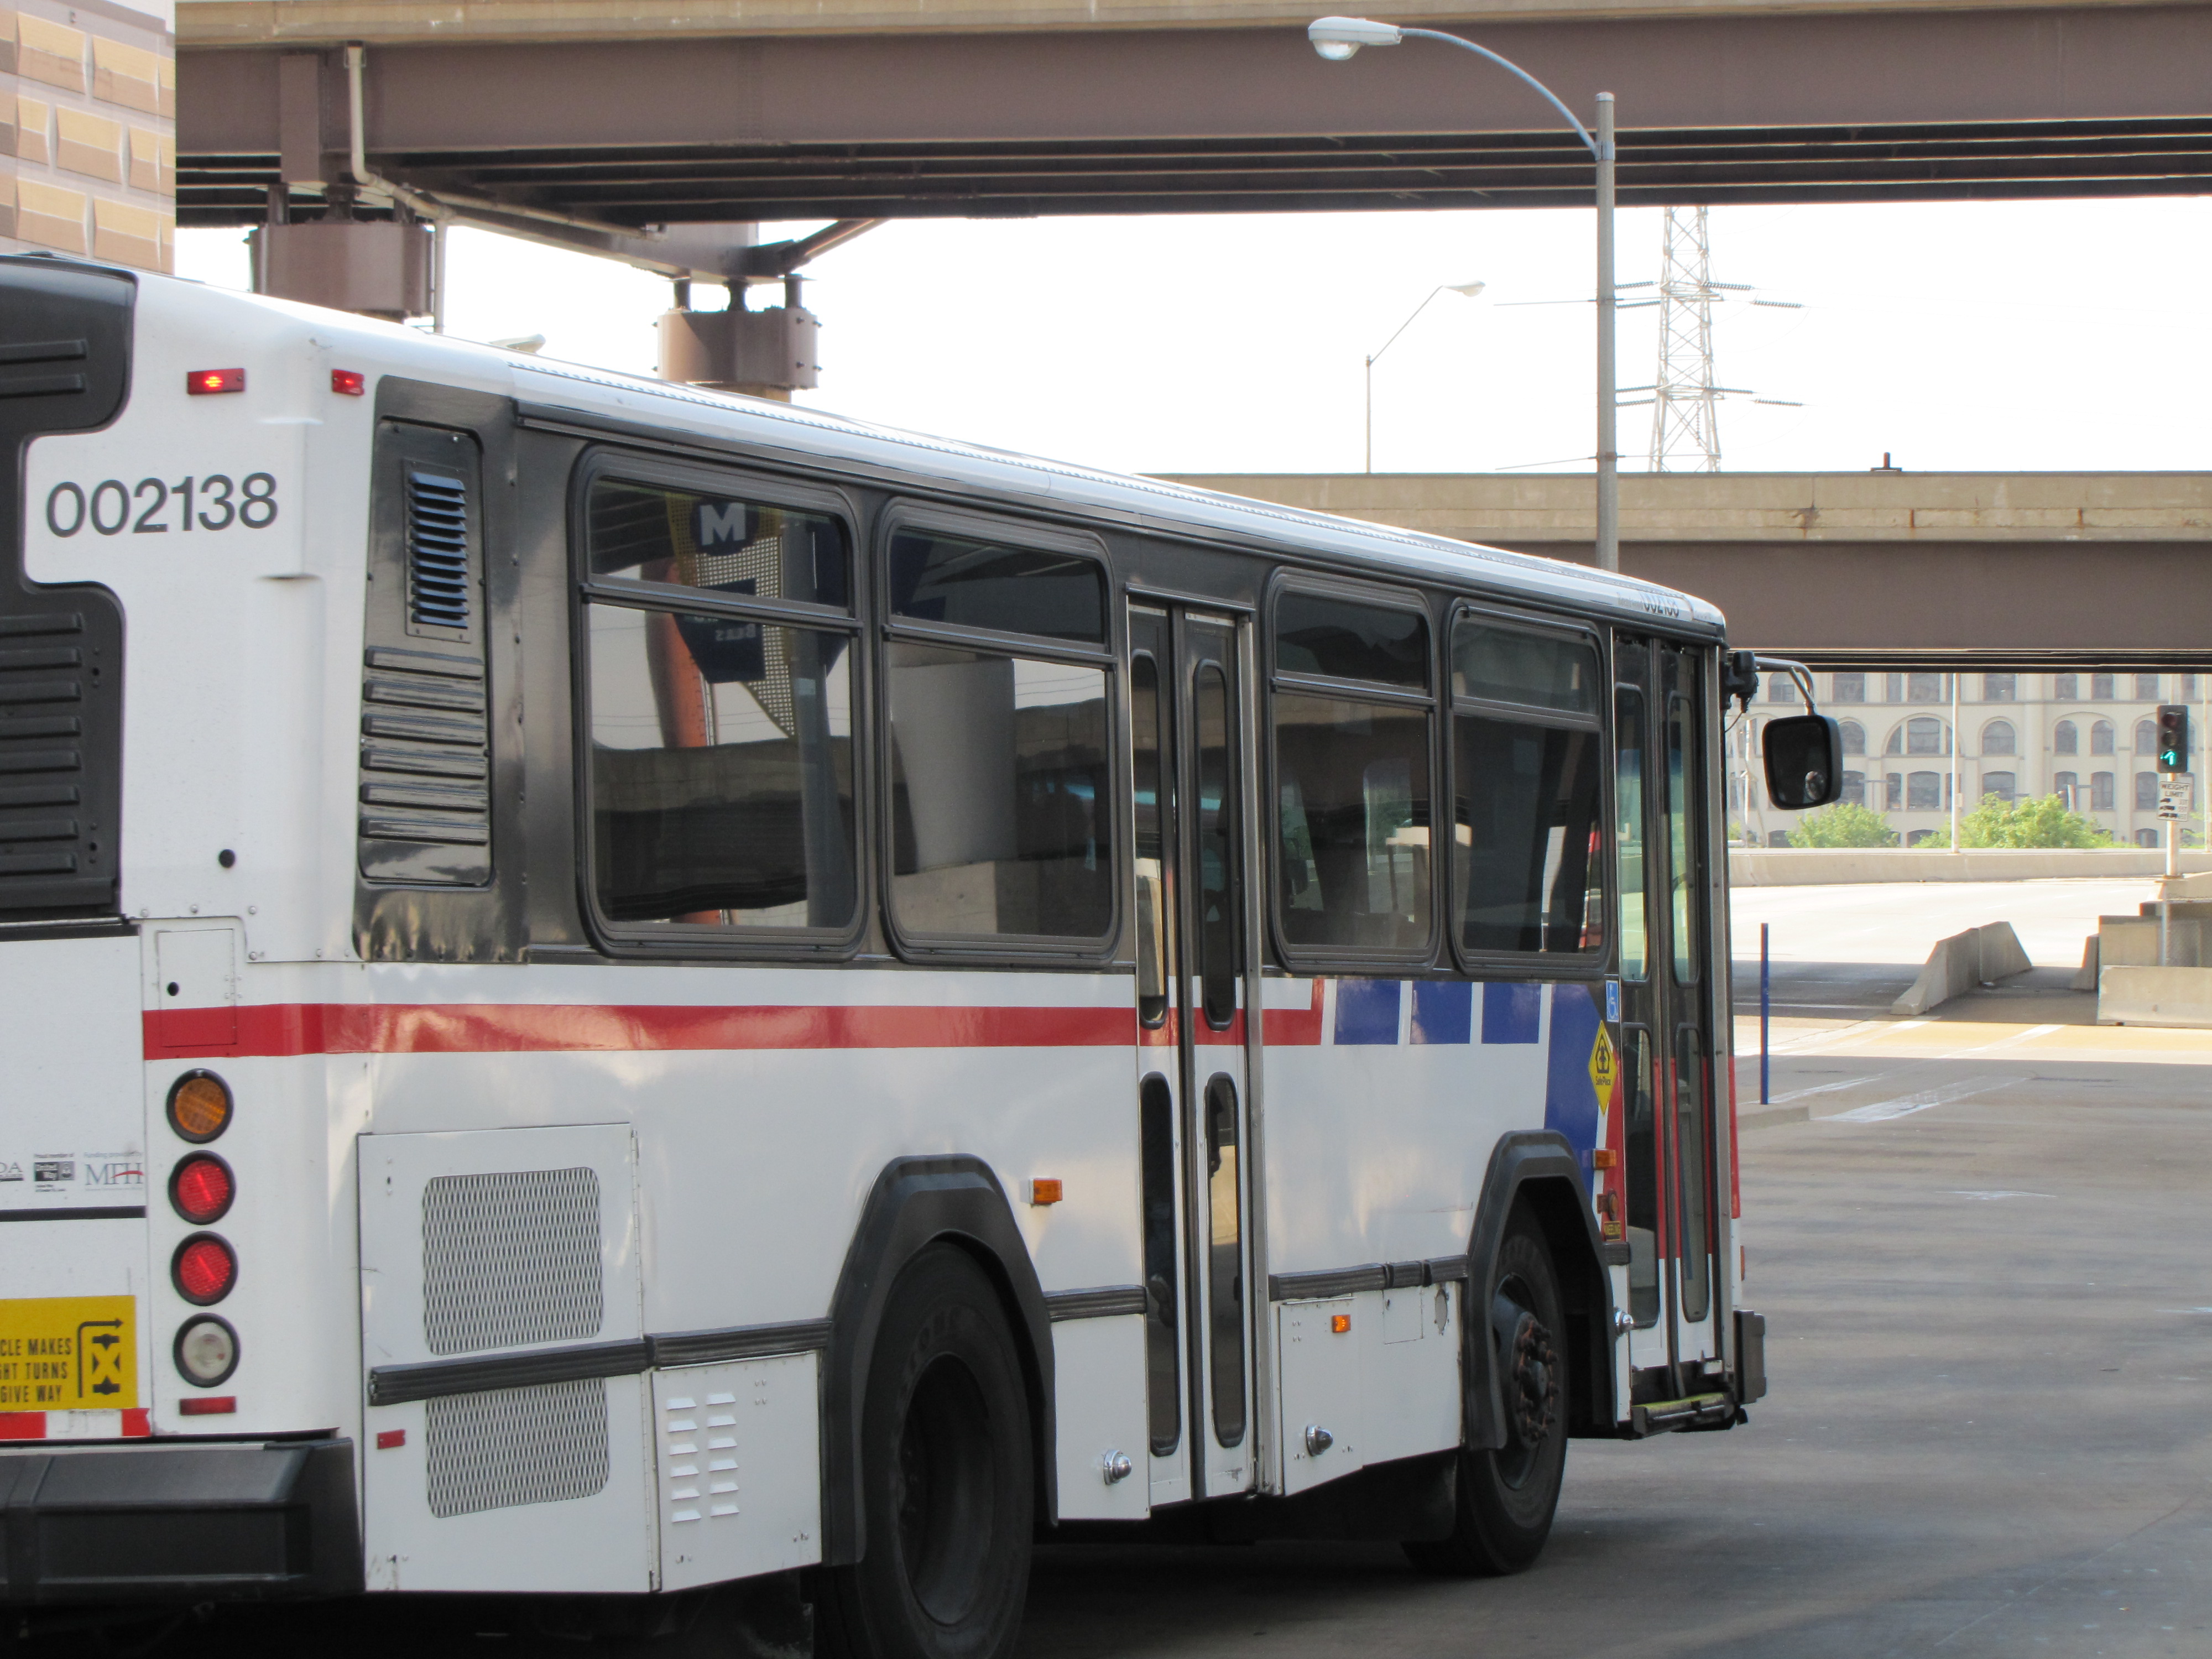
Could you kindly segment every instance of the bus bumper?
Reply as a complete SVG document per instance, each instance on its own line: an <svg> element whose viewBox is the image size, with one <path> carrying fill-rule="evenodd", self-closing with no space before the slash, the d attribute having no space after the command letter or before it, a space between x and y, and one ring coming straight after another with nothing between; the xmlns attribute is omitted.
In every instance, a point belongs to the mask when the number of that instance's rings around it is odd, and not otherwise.
<svg viewBox="0 0 2212 1659"><path fill-rule="evenodd" d="M29 1605L301 1599L358 1593L363 1583L351 1442L336 1439L296 1443L57 1447L0 1452L0 1605Z"/></svg>

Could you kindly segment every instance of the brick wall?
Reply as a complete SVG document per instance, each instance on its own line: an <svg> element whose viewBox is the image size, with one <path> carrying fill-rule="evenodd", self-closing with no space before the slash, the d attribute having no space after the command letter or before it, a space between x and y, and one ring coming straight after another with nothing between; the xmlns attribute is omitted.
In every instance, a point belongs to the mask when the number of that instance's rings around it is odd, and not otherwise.
<svg viewBox="0 0 2212 1659"><path fill-rule="evenodd" d="M161 13L138 10L106 0L0 0L0 251L52 250L158 271L170 270L174 249L175 45L168 0L149 0Z"/></svg>

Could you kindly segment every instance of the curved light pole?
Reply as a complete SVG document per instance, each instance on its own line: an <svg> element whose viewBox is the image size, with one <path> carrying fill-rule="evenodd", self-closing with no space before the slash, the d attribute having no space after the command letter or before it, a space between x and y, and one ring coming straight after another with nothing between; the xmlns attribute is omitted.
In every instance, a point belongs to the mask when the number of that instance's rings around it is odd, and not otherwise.
<svg viewBox="0 0 2212 1659"><path fill-rule="evenodd" d="M1382 346L1365 357L1365 471L1372 474L1372 367L1442 292L1451 291L1470 297L1479 295L1486 285L1477 280L1470 283L1439 285L1431 290Z"/></svg>
<svg viewBox="0 0 2212 1659"><path fill-rule="evenodd" d="M1597 216L1597 346L1596 563L1601 570L1619 570L1618 473L1614 344L1613 222L1615 184L1614 102L1612 93L1598 93L1595 131L1586 130L1559 96L1527 71L1497 53L1456 35L1422 28L1401 27L1366 19L1328 15L1313 21L1306 32L1317 53L1331 61L1347 61L1363 46L1393 46L1409 38L1431 40L1465 49L1509 71L1543 97L1592 154L1595 162Z"/></svg>

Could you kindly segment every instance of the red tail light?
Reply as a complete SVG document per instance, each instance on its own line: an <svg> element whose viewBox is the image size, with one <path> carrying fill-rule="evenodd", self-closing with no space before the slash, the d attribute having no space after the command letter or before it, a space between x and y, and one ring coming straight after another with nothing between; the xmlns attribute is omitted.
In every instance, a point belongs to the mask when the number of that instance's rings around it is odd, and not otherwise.
<svg viewBox="0 0 2212 1659"><path fill-rule="evenodd" d="M244 392L246 388L246 371L241 368L191 371L187 376L186 386L188 395L209 395Z"/></svg>
<svg viewBox="0 0 2212 1659"><path fill-rule="evenodd" d="M216 1235L202 1233L186 1239L179 1248L173 1260L173 1280L179 1296L198 1305L208 1305L221 1301L234 1288L237 1274L237 1260L230 1246Z"/></svg>
<svg viewBox="0 0 2212 1659"><path fill-rule="evenodd" d="M356 397L365 395L365 375L360 371L333 369L331 374L331 389L335 393Z"/></svg>
<svg viewBox="0 0 2212 1659"><path fill-rule="evenodd" d="M234 1176L224 1161L212 1154L200 1153L187 1157L177 1165L170 1179L169 1194L173 1207L183 1218L197 1225L210 1225L227 1212L235 1196Z"/></svg>
<svg viewBox="0 0 2212 1659"><path fill-rule="evenodd" d="M235 1414L236 1409L236 1396L198 1396L184 1398L178 1402L179 1414L191 1416Z"/></svg>

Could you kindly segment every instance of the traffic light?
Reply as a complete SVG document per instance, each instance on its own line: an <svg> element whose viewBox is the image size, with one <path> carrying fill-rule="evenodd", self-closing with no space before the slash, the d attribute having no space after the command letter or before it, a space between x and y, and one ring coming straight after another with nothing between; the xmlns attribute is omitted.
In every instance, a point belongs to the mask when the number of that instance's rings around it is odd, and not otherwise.
<svg viewBox="0 0 2212 1659"><path fill-rule="evenodd" d="M2169 704L2158 706L2156 769L2160 775L2179 775L2189 772L2189 710L2186 705Z"/></svg>

